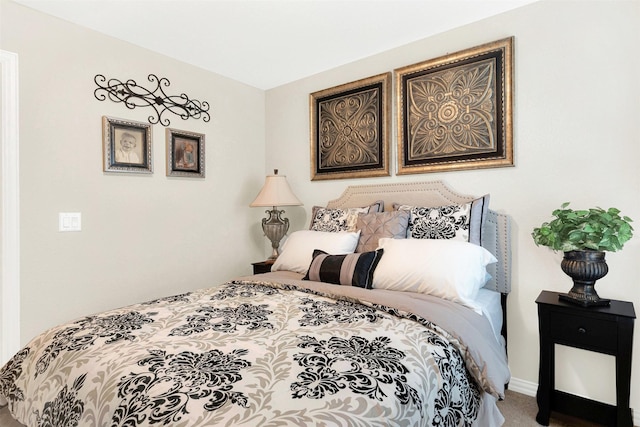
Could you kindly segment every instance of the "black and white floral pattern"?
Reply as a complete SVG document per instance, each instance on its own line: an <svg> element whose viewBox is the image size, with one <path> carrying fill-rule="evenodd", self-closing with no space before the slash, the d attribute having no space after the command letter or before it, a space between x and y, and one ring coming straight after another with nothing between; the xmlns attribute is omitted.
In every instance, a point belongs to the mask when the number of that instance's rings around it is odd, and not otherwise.
<svg viewBox="0 0 640 427"><path fill-rule="evenodd" d="M189 300L189 296L192 294L189 292L187 293L179 294L167 297L160 298L149 301L145 303L142 304L144 305L150 305L163 303L186 302L190 301Z"/></svg>
<svg viewBox="0 0 640 427"><path fill-rule="evenodd" d="M225 286L218 290L211 296L211 300L222 300L234 298L249 298L256 297L260 295L274 295L280 292L273 287L259 284L244 283L235 281L231 281Z"/></svg>
<svg viewBox="0 0 640 427"><path fill-rule="evenodd" d="M273 313L266 309L267 305L242 304L237 307L229 307L219 308L206 306L197 310L197 315L187 317L187 323L172 330L169 335L188 335L200 333L208 330L212 330L222 332L235 332L239 326L243 326L250 330L265 328L269 329L273 327L268 321L268 315Z"/></svg>
<svg viewBox="0 0 640 427"><path fill-rule="evenodd" d="M294 354L294 358L305 370L297 376L299 380L291 385L293 398L303 398L320 399L346 388L357 394L364 395L371 399L381 401L386 396L381 384L394 384L396 397L401 404L412 404L422 413L422 403L415 389L407 385L406 374L409 370L400 361L406 357L403 352L389 345L391 341L388 337L377 337L372 340L356 336L347 339L336 337L321 341L309 336L301 336L300 348L312 350L311 352Z"/></svg>
<svg viewBox="0 0 640 427"><path fill-rule="evenodd" d="M80 420L84 410L84 402L78 399L78 393L83 386L86 378L86 373L75 379L75 380L70 388L66 384L53 401L46 402L41 415L37 409L35 413L38 427L57 427L61 426L70 427L74 427L79 426Z"/></svg>
<svg viewBox="0 0 640 427"><path fill-rule="evenodd" d="M459 343L430 322L418 316L391 308L330 295L292 285L234 280L222 286L106 312L51 329L35 339L0 370L0 395L8 400L13 415L26 425L49 426L157 426L188 427L216 425L353 425L470 426L478 413L481 391L466 368Z"/></svg>
<svg viewBox="0 0 640 427"><path fill-rule="evenodd" d="M142 367L148 366L146 371L129 374L118 383L118 398L122 399L113 416L112 427L146 425L150 424L171 425L180 421L184 415L189 413L188 407L191 400L208 399L201 407L206 411L215 411L229 402L243 407L247 406L247 397L241 392L233 390L233 384L243 378L239 372L252 364L240 357L247 354L247 349L236 349L227 354L217 350L213 350L201 353L187 351L176 354L169 354L161 350L149 351L150 355L137 363Z"/></svg>
<svg viewBox="0 0 640 427"><path fill-rule="evenodd" d="M472 419L476 418L480 400L480 390L469 374L464 368L464 362L458 351L451 348L441 336L434 334L427 334L427 341L441 350L434 353L434 359L443 375L445 380L443 387L439 389L435 403L436 407L436 415L433 425L444 426L460 425L461 420Z"/></svg>
<svg viewBox="0 0 640 427"><path fill-rule="evenodd" d="M465 205L453 205L437 207L428 207L400 206L399 209L410 211L410 216L407 237L419 239L453 239L469 241L469 230L470 218L469 214L470 204Z"/></svg>
<svg viewBox="0 0 640 427"><path fill-rule="evenodd" d="M63 351L77 351L84 350L93 345L100 339L106 338L104 344L111 344L123 340L133 341L136 337L131 332L140 329L146 324L153 322L151 316L158 313L149 313L145 314L135 311L131 311L123 314L118 314L102 316L90 316L75 322L70 326L64 328L55 334L51 342L44 350L42 356L38 359L36 375L41 374L48 368L50 363Z"/></svg>
<svg viewBox="0 0 640 427"><path fill-rule="evenodd" d="M343 300L339 300L335 302L324 301L320 301L309 298L302 298L300 310L304 313L299 322L301 326L318 326L331 323L331 322L346 323L356 322L360 320L366 320L370 322L374 322L380 319L381 315L373 308Z"/></svg>
<svg viewBox="0 0 640 427"><path fill-rule="evenodd" d="M310 229L314 231L331 232L350 231L354 231L359 213L369 213L369 207L364 208L335 209L325 208L319 208L315 210L315 214L312 219L312 224Z"/></svg>
<svg viewBox="0 0 640 427"><path fill-rule="evenodd" d="M20 351L10 359L0 371L0 396L4 396L9 401L24 401L24 395L23 390L16 385L16 382L22 374L23 370L22 366L23 362L30 352L30 348L26 347Z"/></svg>

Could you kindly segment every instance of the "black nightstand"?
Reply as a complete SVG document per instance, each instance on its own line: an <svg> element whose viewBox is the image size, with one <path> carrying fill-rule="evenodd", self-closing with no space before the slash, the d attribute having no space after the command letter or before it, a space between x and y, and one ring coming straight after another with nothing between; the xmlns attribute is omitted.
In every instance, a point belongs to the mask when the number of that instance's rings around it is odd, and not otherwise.
<svg viewBox="0 0 640 427"><path fill-rule="evenodd" d="M537 393L538 411L536 420L539 424L548 425L551 412L556 411L608 426L633 427L631 410L629 404L633 335L635 312L632 302L612 300L609 307L591 307L587 308L561 301L557 292L542 291L536 301L538 305L540 347L539 384ZM555 343L568 346L616 356L616 406L603 403L555 390ZM593 374L585 371L585 375Z"/></svg>
<svg viewBox="0 0 640 427"><path fill-rule="evenodd" d="M259 274L266 273L271 271L271 268L274 262L274 260L267 260L259 262L253 263L252 262L253 270L253 274Z"/></svg>

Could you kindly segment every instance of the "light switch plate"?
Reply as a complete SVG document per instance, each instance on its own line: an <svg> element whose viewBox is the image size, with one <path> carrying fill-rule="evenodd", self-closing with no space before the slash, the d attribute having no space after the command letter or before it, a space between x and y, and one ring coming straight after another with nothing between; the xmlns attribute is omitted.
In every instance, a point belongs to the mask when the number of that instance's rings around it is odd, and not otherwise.
<svg viewBox="0 0 640 427"><path fill-rule="evenodd" d="M62 213L62 211L59 215L59 231L63 232L74 231L81 231L81 213L77 212L67 213Z"/></svg>

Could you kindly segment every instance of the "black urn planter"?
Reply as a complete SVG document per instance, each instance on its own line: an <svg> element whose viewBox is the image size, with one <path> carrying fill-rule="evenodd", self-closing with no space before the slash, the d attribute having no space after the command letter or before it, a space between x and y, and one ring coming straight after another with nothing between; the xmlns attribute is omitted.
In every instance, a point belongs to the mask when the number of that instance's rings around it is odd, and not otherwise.
<svg viewBox="0 0 640 427"><path fill-rule="evenodd" d="M564 252L564 257L561 263L561 267L564 272L573 279L574 284L571 290L566 294L561 294L560 299L564 301L585 306L609 306L610 300L600 298L594 287L597 280L605 276L608 272L608 266L605 260L605 252L599 251L586 250L584 251L576 251Z"/></svg>

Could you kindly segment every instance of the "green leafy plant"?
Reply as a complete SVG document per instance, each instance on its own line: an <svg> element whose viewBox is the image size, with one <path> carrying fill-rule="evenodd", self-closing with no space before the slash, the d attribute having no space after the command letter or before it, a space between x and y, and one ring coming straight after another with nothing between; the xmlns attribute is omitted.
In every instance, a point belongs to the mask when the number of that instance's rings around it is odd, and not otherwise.
<svg viewBox="0 0 640 427"><path fill-rule="evenodd" d="M539 227L533 229L532 236L536 245L546 246L556 251L560 250L564 252L588 250L614 252L621 249L626 242L632 238L634 228L629 224L633 221L628 217L619 215L620 211L615 208L603 209L598 207L586 210L575 210L568 208L569 202L562 204L560 209L553 210L552 214L555 218L549 222L545 222Z"/></svg>

